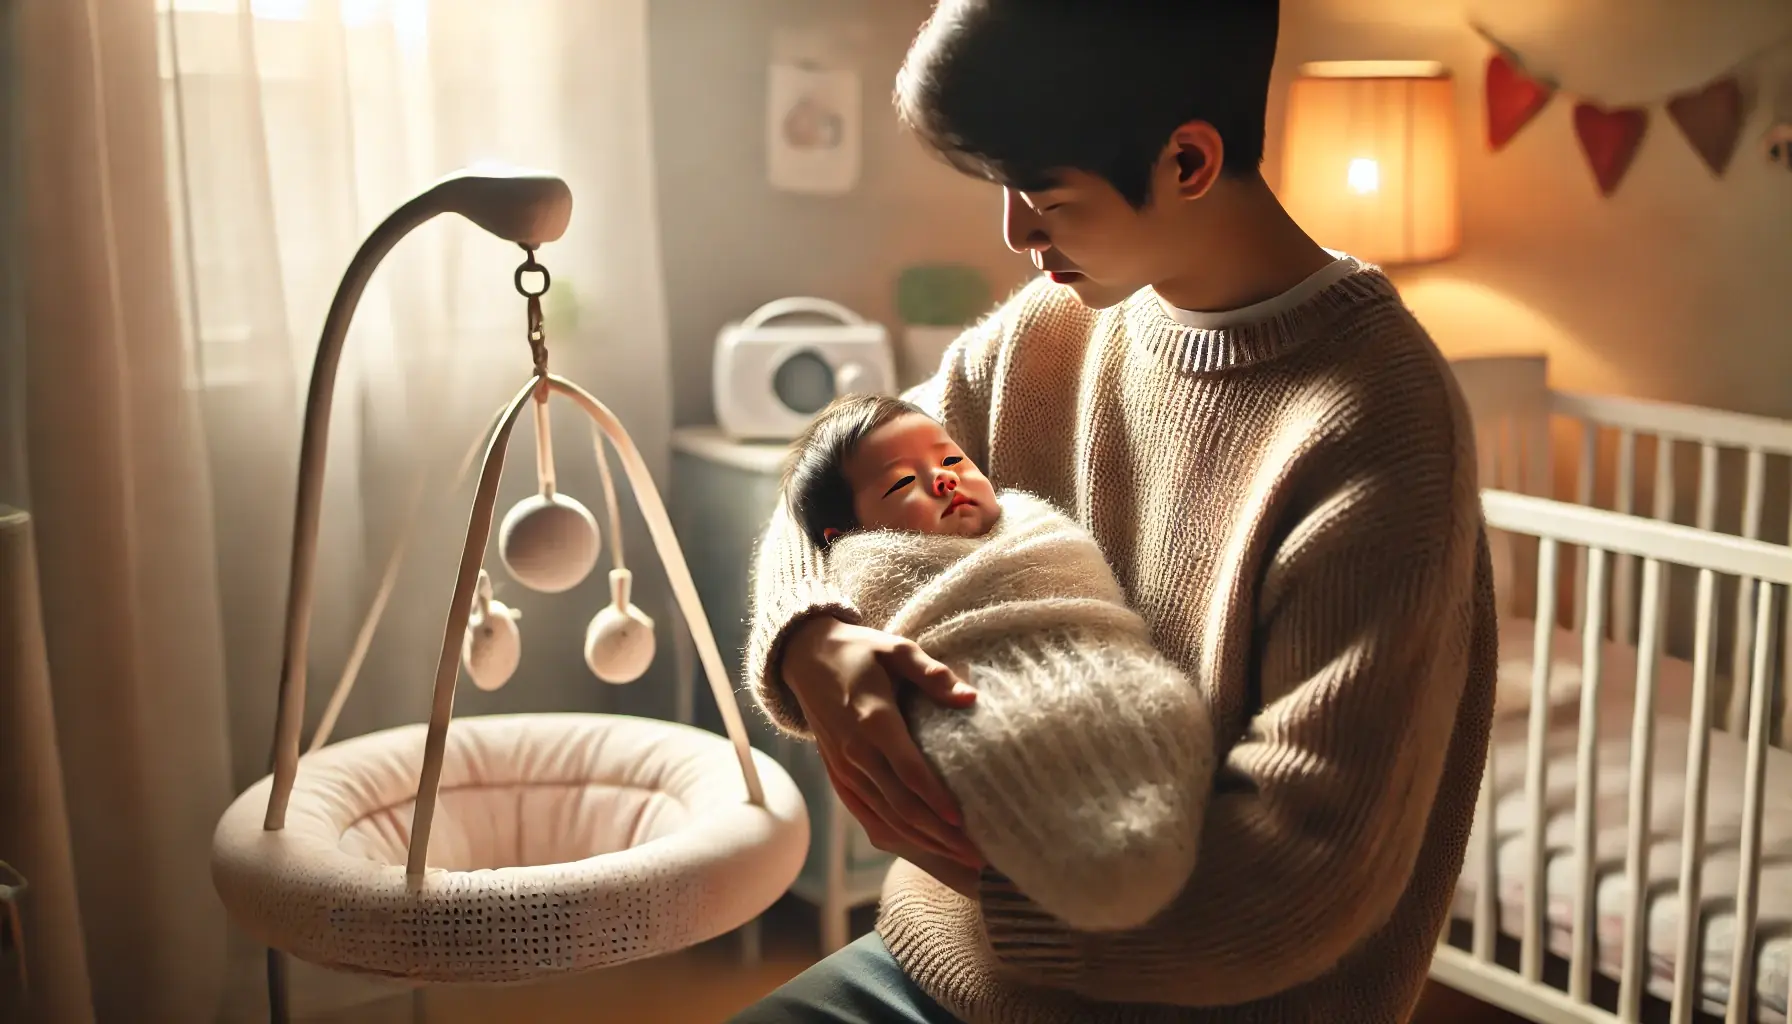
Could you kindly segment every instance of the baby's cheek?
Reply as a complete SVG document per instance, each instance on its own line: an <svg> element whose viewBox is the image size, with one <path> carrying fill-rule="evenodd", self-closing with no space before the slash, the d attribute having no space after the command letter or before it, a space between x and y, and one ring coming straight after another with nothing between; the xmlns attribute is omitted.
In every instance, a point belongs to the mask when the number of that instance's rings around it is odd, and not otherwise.
<svg viewBox="0 0 1792 1024"><path fill-rule="evenodd" d="M861 505L858 516L860 527L867 529L888 529L911 530L917 529L912 507L909 503L891 500L882 500Z"/></svg>
<svg viewBox="0 0 1792 1024"><path fill-rule="evenodd" d="M927 499L918 498L902 503L898 522L891 524L905 530L922 533L937 533L944 532L937 502Z"/></svg>

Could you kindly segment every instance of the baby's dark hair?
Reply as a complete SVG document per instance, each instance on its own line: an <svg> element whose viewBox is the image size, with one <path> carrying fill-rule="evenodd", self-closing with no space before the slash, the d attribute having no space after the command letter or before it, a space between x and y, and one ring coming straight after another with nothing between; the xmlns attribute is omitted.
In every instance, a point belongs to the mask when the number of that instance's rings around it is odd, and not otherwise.
<svg viewBox="0 0 1792 1024"><path fill-rule="evenodd" d="M858 526L851 486L845 475L845 464L868 434L905 415L927 415L923 410L907 401L887 396L854 394L839 397L822 410L792 445L784 465L782 488L787 506L799 528L819 547L827 545L827 531L848 532Z"/></svg>

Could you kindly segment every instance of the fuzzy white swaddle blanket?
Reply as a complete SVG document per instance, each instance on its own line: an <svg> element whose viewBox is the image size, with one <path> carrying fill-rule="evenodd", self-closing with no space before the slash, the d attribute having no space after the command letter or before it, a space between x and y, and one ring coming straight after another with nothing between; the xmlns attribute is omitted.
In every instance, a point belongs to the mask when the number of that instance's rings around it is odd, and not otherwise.
<svg viewBox="0 0 1792 1024"><path fill-rule="evenodd" d="M954 711L918 698L904 707L918 745L963 807L967 833L989 862L1038 904L1075 929L1110 930L1141 926L1179 893L1195 864L1214 762L1211 720L1199 687L1152 647L1145 622L1127 606L1122 589L1091 535L1048 503L1020 492L1005 492L1002 518L987 536L970 538L880 530L848 534L829 547L832 572L864 617L864 623L914 640L933 657L951 666L979 692L973 707Z"/></svg>

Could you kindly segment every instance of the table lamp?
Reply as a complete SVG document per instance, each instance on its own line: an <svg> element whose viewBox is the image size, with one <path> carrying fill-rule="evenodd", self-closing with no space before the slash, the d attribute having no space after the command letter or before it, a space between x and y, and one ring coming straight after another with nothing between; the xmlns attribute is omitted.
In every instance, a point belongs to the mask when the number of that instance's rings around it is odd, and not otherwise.
<svg viewBox="0 0 1792 1024"><path fill-rule="evenodd" d="M1286 115L1280 198L1292 217L1321 245L1382 266L1432 262L1453 256L1459 241L1453 83L1449 71L1440 63L1409 61L1335 61L1304 64L1290 90Z"/></svg>

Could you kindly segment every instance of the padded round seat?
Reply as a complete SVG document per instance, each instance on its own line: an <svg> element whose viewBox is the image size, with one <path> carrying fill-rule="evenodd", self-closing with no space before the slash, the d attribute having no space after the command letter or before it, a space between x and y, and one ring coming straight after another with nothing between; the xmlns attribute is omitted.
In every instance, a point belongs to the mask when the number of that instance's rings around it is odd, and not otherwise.
<svg viewBox="0 0 1792 1024"><path fill-rule="evenodd" d="M320 966L427 981L510 982L613 965L683 949L748 923L782 895L799 873L810 840L807 813L798 789L777 762L754 750L766 806L751 805L730 741L696 728L648 719L597 714L539 714L458 718L448 732L426 875L408 882L405 861L427 727L419 723L331 744L300 759L283 831L264 830L272 776L242 792L222 818L214 835L213 880L233 919L258 941Z"/></svg>

